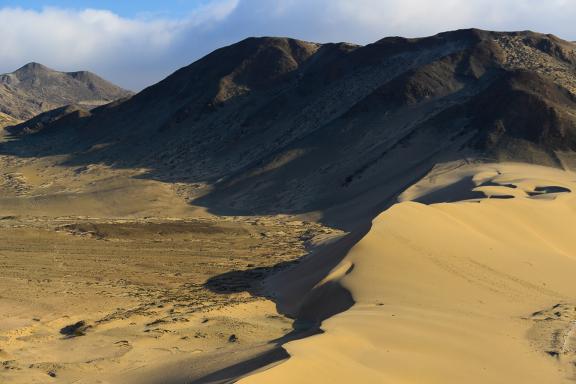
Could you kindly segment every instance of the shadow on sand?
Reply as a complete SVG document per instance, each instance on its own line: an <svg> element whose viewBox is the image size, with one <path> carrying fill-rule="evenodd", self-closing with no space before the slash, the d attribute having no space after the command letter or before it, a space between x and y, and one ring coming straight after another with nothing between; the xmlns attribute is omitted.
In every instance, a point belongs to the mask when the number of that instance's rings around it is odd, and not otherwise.
<svg viewBox="0 0 576 384"><path fill-rule="evenodd" d="M352 247L369 231L371 225L362 225L358 229L331 243L318 247L302 258L291 262L284 262L268 268L258 268L229 272L209 278L204 286L213 292L224 295L241 292L247 292L256 297L264 297L274 302L279 313L293 319L292 331L281 338L269 341L272 347L269 351L250 359L219 370L189 382L191 384L231 383L252 372L269 367L290 357L283 345L289 342L322 333L321 325L324 320L348 309L355 304L352 295L336 280L319 284L344 258Z"/></svg>

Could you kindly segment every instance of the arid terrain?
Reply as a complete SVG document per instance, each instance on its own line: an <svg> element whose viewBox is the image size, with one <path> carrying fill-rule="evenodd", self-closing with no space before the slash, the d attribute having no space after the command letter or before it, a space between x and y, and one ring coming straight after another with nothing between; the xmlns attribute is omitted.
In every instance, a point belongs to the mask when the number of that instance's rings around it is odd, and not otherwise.
<svg viewBox="0 0 576 384"><path fill-rule="evenodd" d="M576 378L576 250L573 234L576 222L576 45L555 36L529 32L496 32L466 29L415 39L388 37L364 46L346 43L322 44L285 38L250 38L217 50L133 96L100 79L99 102L86 106L84 81L69 88L71 78L94 79L93 75L57 72L34 63L14 72L32 84L35 75L53 85L54 94L71 96L27 116L0 114L4 126L0 149L0 381L17 384L42 383L181 384L220 383L570 383Z"/></svg>
<svg viewBox="0 0 576 384"><path fill-rule="evenodd" d="M185 360L191 374L199 376L211 367L200 363L218 353L235 353L264 347L267 341L281 337L292 330L291 321L277 314L272 303L246 292L280 263L288 263L305 254L305 239L324 234L321 226L297 222L286 225L281 220L263 218L241 219L170 219L112 220L82 218L30 219L3 217L1 227L1 322L0 332L2 369L0 373L3 383L49 383L55 378L63 382L103 382L119 376L134 374L176 361ZM227 277L226 272L254 270Z"/></svg>
<svg viewBox="0 0 576 384"><path fill-rule="evenodd" d="M266 277L296 263L314 242L340 236L341 231L288 216L216 217L186 203L177 186L134 178L138 173L96 166L81 170L53 165L58 159L25 159L1 156L0 258L0 341L0 381L14 383L53 383L152 382L169 379L194 380L213 373L225 365L263 355L263 362L286 359L285 352L269 342L293 332L292 320L278 314L273 303L265 298L258 286ZM179 367L172 374L165 371L171 364Z"/></svg>

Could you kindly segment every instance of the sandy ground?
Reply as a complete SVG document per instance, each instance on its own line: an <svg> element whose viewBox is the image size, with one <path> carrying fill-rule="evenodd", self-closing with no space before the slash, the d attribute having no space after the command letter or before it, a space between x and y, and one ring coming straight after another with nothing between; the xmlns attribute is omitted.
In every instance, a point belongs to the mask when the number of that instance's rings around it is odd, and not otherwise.
<svg viewBox="0 0 576 384"><path fill-rule="evenodd" d="M14 383L61 383L123 382L143 370L148 373L179 360L187 361L175 374L192 379L210 371L210 365L204 362L208 355L217 353L228 361L240 358L242 351L247 349L249 358L258 350L268 350L267 343L292 331L292 321L277 314L273 303L245 292L274 270L273 266L296 259L306 253L304 240L325 233L319 225L299 222L286 225L274 219L211 218L182 220L103 221L72 218L25 220L6 216L0 223L0 328L0 381ZM163 371L163 379L170 375Z"/></svg>
<svg viewBox="0 0 576 384"><path fill-rule="evenodd" d="M100 165L79 168L56 165L62 158L27 159L22 157L0 156L0 383L105 383L212 382L220 377L235 377L266 364L288 357L273 341L293 332L292 321L278 314L274 303L259 296L259 283L307 253L307 243L338 232L319 225L286 217L216 217L188 204L180 186L137 178L143 170L122 170ZM244 361L243 368L219 372L223 368Z"/></svg>
<svg viewBox="0 0 576 384"><path fill-rule="evenodd" d="M351 292L354 302L352 308L324 322L322 326L325 333L284 345L292 358L275 367L244 379L240 383L552 383L574 382L576 355L576 284L576 244L573 233L576 226L576 174L551 168L516 164L467 165L449 164L435 169L430 175L404 193L399 202L376 218L370 231L333 270L324 284L340 283ZM329 300L315 301L315 310L322 305L334 305Z"/></svg>

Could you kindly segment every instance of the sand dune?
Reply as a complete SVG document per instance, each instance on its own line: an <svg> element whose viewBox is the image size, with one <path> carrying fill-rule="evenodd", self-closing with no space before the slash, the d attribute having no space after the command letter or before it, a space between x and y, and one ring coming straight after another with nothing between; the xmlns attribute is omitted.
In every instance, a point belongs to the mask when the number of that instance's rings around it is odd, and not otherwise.
<svg viewBox="0 0 576 384"><path fill-rule="evenodd" d="M576 244L573 239L576 216L575 202L576 174L551 168L517 164L468 165L456 167L452 165L440 167L403 194L400 202L376 218L369 233L357 243L335 269L334 278L350 291L355 302L352 308L324 322L322 328L325 333L285 345L291 358L278 366L240 381L246 383L559 383L573 380L576 347L573 326L576 315ZM469 196L461 185L467 183L476 191L492 196L466 200ZM409 200L422 200L427 196L458 201L428 205Z"/></svg>

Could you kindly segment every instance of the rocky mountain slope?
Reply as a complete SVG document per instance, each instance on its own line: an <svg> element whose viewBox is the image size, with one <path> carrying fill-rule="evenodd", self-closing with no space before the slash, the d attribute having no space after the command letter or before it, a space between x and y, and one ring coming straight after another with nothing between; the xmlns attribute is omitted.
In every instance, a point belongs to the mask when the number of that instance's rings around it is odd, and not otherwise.
<svg viewBox="0 0 576 384"><path fill-rule="evenodd" d="M104 104L114 100L132 95L130 91L125 90L87 71L71 72L58 72L37 63L29 63L14 72L6 74L0 74L0 113L7 115L15 120L27 120L42 112L70 104L81 104L88 108Z"/></svg>
<svg viewBox="0 0 576 384"><path fill-rule="evenodd" d="M509 160L571 168L576 147L576 45L553 36L529 32L491 32L472 29L442 33L432 37L413 39L390 37L365 46L344 43L319 44L284 38L250 38L212 53L127 100L98 108L89 113L66 109L58 112L47 124L24 123L11 132L21 138L2 145L2 153L29 156L68 155L62 164L73 166L100 163L119 168L147 168L146 178L181 183L190 201L218 213L286 213L321 212L328 221L335 209L358 216L375 215L403 189L428 172L434 164L446 161Z"/></svg>

